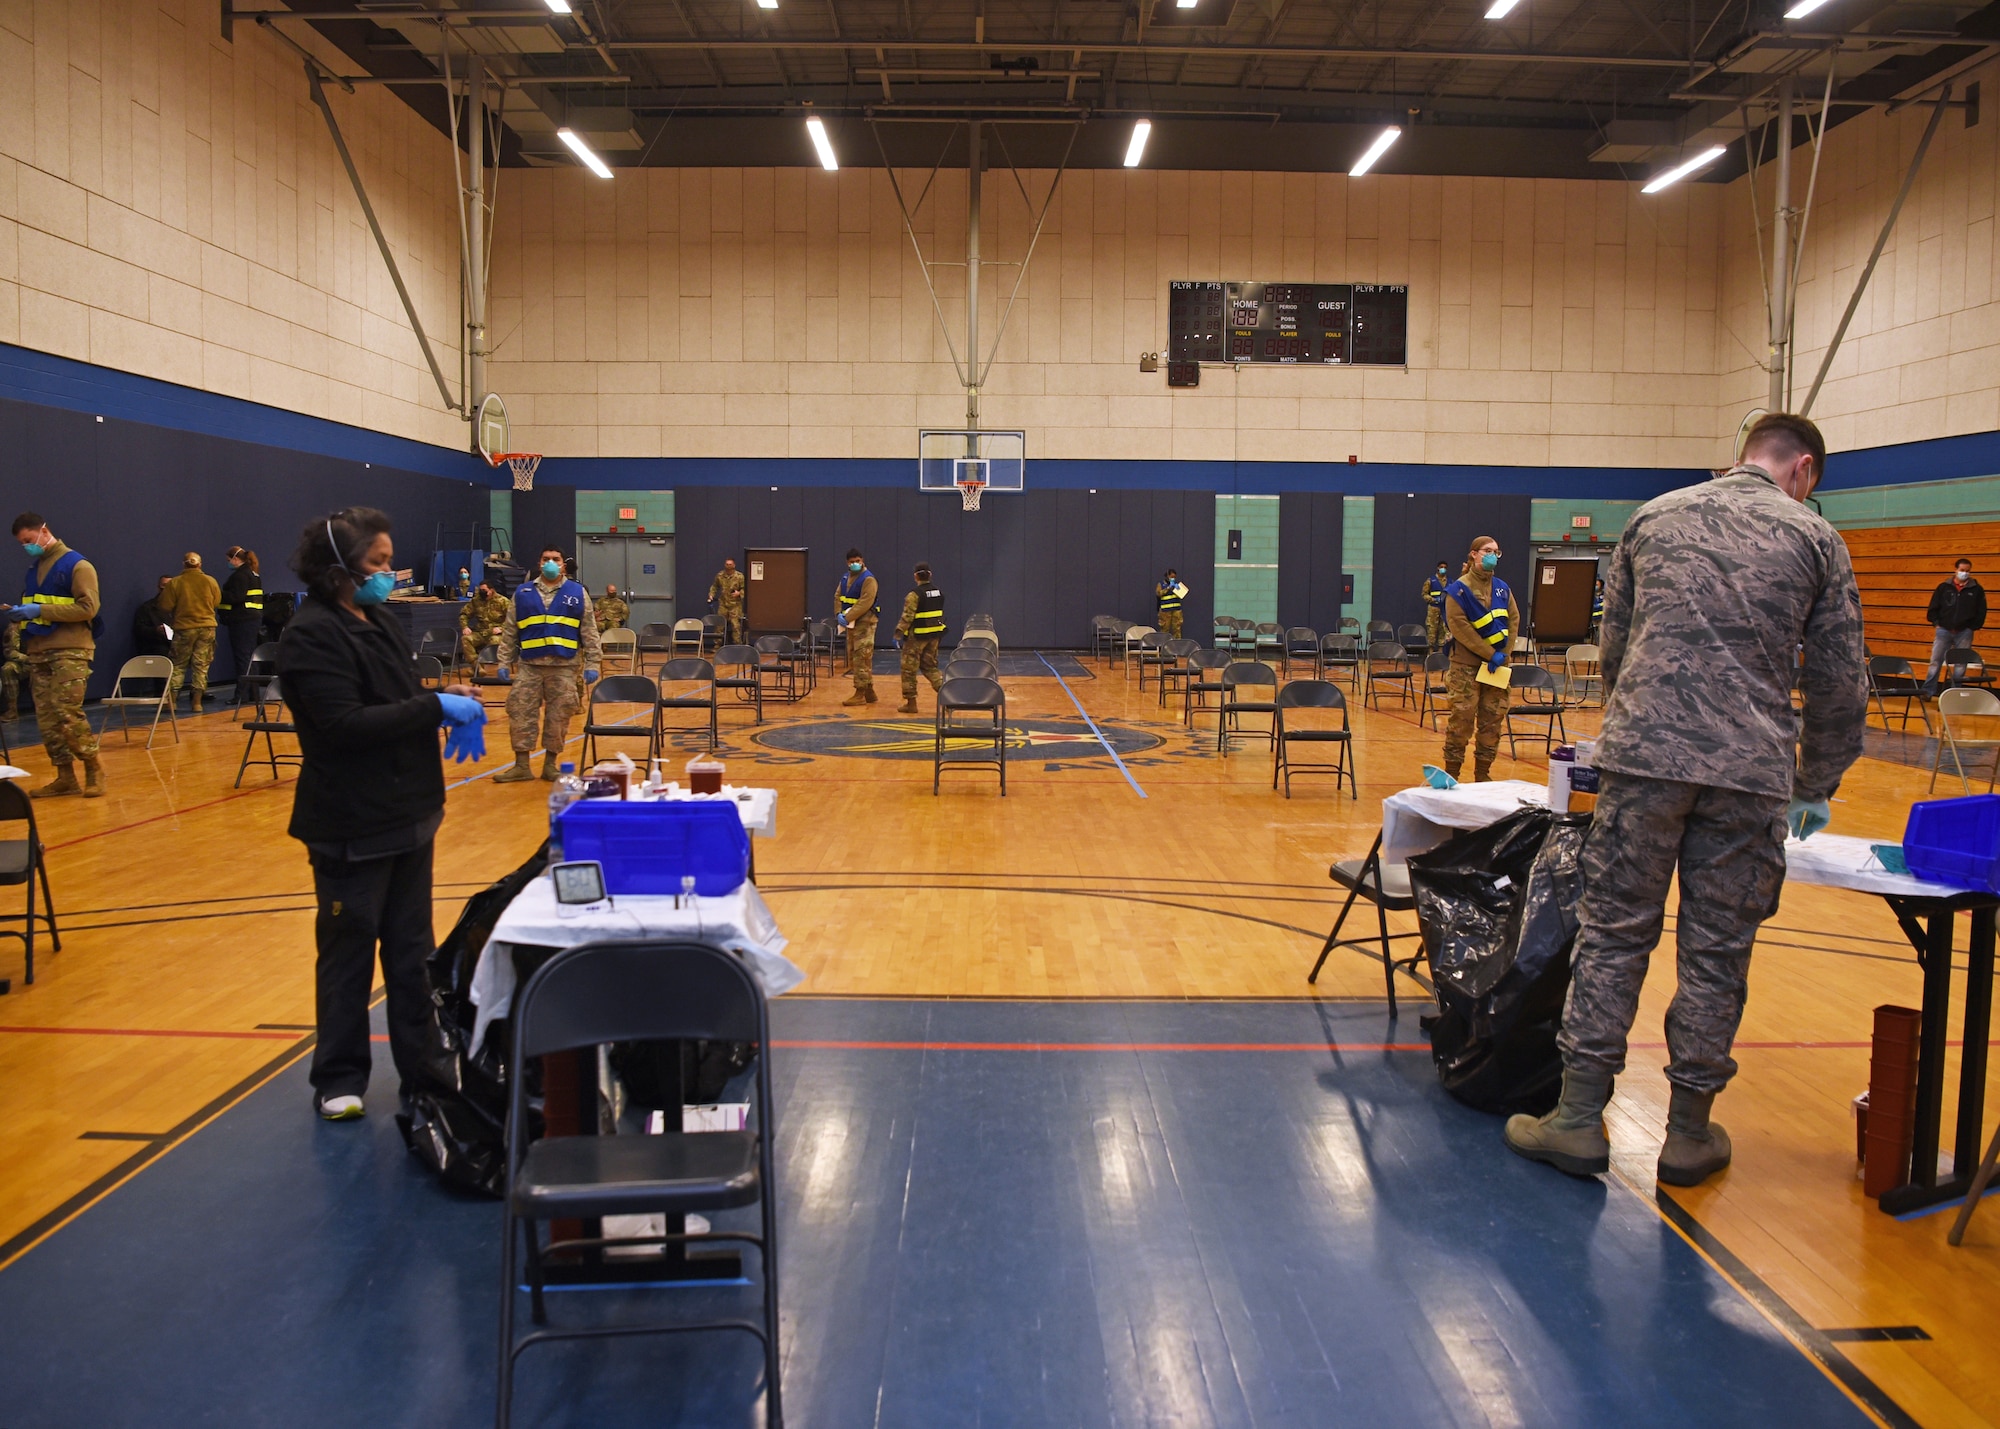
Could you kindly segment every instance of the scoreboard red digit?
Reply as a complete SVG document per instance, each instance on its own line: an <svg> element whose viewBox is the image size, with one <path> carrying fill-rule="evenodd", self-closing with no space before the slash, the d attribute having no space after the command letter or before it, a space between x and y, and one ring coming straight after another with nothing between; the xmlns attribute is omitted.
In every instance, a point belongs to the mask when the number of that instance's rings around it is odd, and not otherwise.
<svg viewBox="0 0 2000 1429"><path fill-rule="evenodd" d="M1203 362L1405 366L1407 362L1407 285L1174 281L1170 284L1168 361Z"/></svg>

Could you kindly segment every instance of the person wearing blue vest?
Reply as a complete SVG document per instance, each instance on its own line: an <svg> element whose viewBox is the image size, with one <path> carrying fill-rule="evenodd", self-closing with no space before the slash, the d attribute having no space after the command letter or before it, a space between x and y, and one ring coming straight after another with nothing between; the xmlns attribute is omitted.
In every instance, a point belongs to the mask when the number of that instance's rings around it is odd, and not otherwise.
<svg viewBox="0 0 2000 1429"><path fill-rule="evenodd" d="M518 587L499 635L499 677L513 681L507 704L514 764L494 777L497 784L533 779L529 761L539 732L544 755L541 779L554 782L570 722L580 703L579 688L597 681L601 667L601 646L592 603L584 587L566 575L563 552L553 547L543 549L536 578Z"/></svg>
<svg viewBox="0 0 2000 1429"><path fill-rule="evenodd" d="M872 666L879 613L877 582L860 551L852 548L847 555L845 571L836 588L836 622L846 632L849 672L853 685L853 695L842 704L849 707L877 702L872 680Z"/></svg>
<svg viewBox="0 0 2000 1429"><path fill-rule="evenodd" d="M1593 639L1597 637L1601 629L1605 608L1604 591L1605 587L1603 579L1597 579L1594 586L1591 620L1591 632Z"/></svg>
<svg viewBox="0 0 2000 1429"><path fill-rule="evenodd" d="M1443 768L1455 778L1459 776L1468 742L1473 744L1475 781L1489 781L1510 704L1507 689L1478 681L1480 669L1497 670L1506 665L1519 621L1518 610L1506 583L1494 574L1502 553L1493 537L1475 538L1461 574L1445 588L1444 616L1451 640L1447 681L1451 711L1444 742Z"/></svg>
<svg viewBox="0 0 2000 1429"><path fill-rule="evenodd" d="M1420 594L1425 606L1427 644L1432 651L1440 649L1445 645L1446 627L1444 612L1445 594L1449 581L1447 561L1439 560L1435 570L1421 585Z"/></svg>
<svg viewBox="0 0 2000 1429"><path fill-rule="evenodd" d="M31 791L34 798L79 794L96 798L105 793L97 740L82 710L98 633L101 629L99 586L94 566L53 536L43 516L28 511L15 518L11 532L30 562L25 578L23 602L7 614L21 623L20 640L26 659L38 726L56 775L52 783ZM72 766L79 758L85 766L85 781L79 786Z"/></svg>

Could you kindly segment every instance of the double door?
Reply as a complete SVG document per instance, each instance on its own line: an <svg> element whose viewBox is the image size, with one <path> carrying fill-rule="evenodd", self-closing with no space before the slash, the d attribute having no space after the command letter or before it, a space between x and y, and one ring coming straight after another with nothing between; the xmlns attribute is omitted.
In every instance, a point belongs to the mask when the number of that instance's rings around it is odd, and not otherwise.
<svg viewBox="0 0 2000 1429"><path fill-rule="evenodd" d="M653 623L671 626L675 618L673 537L664 535L580 534L577 539L578 578L594 597L601 595L607 583L615 583L630 606L629 627L636 632Z"/></svg>

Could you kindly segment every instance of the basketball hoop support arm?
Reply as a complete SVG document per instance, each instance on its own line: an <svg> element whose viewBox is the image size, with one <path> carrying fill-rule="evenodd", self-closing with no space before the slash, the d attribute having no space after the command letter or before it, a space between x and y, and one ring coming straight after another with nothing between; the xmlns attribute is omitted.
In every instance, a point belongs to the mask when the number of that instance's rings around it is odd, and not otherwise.
<svg viewBox="0 0 2000 1429"><path fill-rule="evenodd" d="M322 87L319 66L309 58L304 65L310 96L322 114L333 142L417 339L446 408L464 414L468 410L464 404L453 399L400 272Z"/></svg>

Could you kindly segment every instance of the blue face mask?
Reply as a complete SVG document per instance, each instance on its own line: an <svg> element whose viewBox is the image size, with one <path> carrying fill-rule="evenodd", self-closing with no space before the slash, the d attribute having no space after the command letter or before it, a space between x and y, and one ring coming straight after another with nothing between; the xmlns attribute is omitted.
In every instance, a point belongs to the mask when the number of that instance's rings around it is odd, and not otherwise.
<svg viewBox="0 0 2000 1429"><path fill-rule="evenodd" d="M45 552L45 547L38 543L30 542L23 545L24 552L32 559L38 560Z"/></svg>
<svg viewBox="0 0 2000 1429"><path fill-rule="evenodd" d="M562 577L563 569L561 564L553 560L543 561L541 568L542 575L546 578L552 580Z"/></svg>
<svg viewBox="0 0 2000 1429"><path fill-rule="evenodd" d="M862 563L856 562L850 562L848 568L851 573L860 573L863 569Z"/></svg>
<svg viewBox="0 0 2000 1429"><path fill-rule="evenodd" d="M395 576L387 570L375 572L356 585L354 598L356 605L371 605L385 602L395 587Z"/></svg>
<svg viewBox="0 0 2000 1429"><path fill-rule="evenodd" d="M1497 567L1500 558L1497 552L1485 552L1480 559L1480 563L1483 569L1490 571Z"/></svg>

